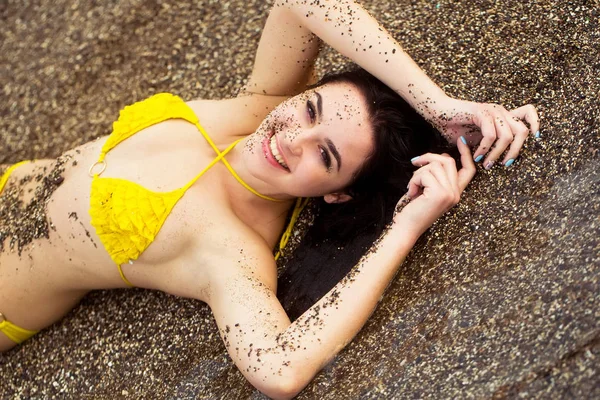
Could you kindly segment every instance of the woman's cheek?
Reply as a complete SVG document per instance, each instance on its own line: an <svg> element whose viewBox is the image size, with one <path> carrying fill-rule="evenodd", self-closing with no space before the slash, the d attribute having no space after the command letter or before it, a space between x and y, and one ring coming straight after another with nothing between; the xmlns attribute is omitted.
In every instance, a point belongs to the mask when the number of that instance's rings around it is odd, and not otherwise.
<svg viewBox="0 0 600 400"><path fill-rule="evenodd" d="M310 162L306 162L301 165L302 168L300 173L301 175L300 179L302 185L305 189L315 193L315 195L319 195L325 188L327 182L324 181L323 176L324 167L320 169L320 165L314 161L311 160Z"/></svg>
<svg viewBox="0 0 600 400"><path fill-rule="evenodd" d="M289 129L286 131L284 139L289 143L292 144L301 133L301 129L300 124L296 123L291 125Z"/></svg>

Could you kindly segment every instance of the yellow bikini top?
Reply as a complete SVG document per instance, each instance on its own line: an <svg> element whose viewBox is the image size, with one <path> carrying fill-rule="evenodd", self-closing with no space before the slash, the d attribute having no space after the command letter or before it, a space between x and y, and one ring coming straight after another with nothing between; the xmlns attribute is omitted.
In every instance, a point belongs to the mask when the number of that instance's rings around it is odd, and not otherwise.
<svg viewBox="0 0 600 400"><path fill-rule="evenodd" d="M133 286L124 276L120 265L137 259L154 240L163 224L175 205L188 189L209 169L220 160L238 181L251 192L264 199L275 201L281 201L260 194L245 183L236 173L224 157L241 139L233 143L221 153L201 125L192 109L180 97L167 93L161 93L126 107L121 111L118 119L113 125L113 131L103 146L97 162L90 167L90 173L93 177L90 197L90 209L91 223L112 260L117 264L121 277L128 285ZM168 192L157 192L149 190L138 184L124 179L114 178L99 178L106 167L105 155L120 143L143 129L166 120L176 118L183 119L195 125L218 156L195 177L181 188ZM298 201L289 225L280 242L280 248L284 247L294 223L306 202Z"/></svg>

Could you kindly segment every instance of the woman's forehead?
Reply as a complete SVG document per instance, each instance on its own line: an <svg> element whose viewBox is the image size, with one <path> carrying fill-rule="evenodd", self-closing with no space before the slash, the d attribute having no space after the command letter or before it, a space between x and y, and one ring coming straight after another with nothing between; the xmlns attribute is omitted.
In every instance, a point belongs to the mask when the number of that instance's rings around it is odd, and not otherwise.
<svg viewBox="0 0 600 400"><path fill-rule="evenodd" d="M358 106L363 106L363 97L359 89L355 86L346 82L331 82L309 90L303 93L309 94L317 92L330 97L338 101L344 100L346 103Z"/></svg>
<svg viewBox="0 0 600 400"><path fill-rule="evenodd" d="M364 99L359 90L350 84L328 84L314 90L322 96L323 125L329 128L327 131L332 140L336 142L341 152L345 153L347 158L354 156L358 157L358 161L361 162L365 155L370 153L373 143L373 137L368 114Z"/></svg>
<svg viewBox="0 0 600 400"><path fill-rule="evenodd" d="M324 120L341 121L352 121L358 124L364 124L368 119L368 112L362 95L356 87L347 83L336 83L324 85L318 88L313 89L313 93L316 92L321 96L323 104L323 112Z"/></svg>

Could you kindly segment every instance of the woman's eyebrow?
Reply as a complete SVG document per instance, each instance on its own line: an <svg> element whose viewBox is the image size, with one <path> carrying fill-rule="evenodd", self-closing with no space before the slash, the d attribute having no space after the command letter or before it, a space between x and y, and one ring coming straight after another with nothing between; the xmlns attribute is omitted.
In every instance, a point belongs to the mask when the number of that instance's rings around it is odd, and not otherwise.
<svg viewBox="0 0 600 400"><path fill-rule="evenodd" d="M338 172L341 168L342 162L341 156L335 145L333 143L330 138L326 138L325 141L330 151L336 159ZM317 109L320 122L322 119L322 103L323 103L321 94L319 92L315 91L317 98Z"/></svg>
<svg viewBox="0 0 600 400"><path fill-rule="evenodd" d="M325 141L326 142L329 149L334 156L337 162L338 169L338 173L341 167L342 163L341 156L336 147L331 140L332 139L326 138Z"/></svg>
<svg viewBox="0 0 600 400"><path fill-rule="evenodd" d="M322 118L322 97L319 92L314 91L317 96L317 108L319 116L319 119L321 122Z"/></svg>

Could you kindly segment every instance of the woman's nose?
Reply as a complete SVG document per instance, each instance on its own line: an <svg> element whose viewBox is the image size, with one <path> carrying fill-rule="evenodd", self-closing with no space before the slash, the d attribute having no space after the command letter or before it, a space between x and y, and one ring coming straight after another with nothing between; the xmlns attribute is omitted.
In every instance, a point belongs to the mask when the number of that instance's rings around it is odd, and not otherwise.
<svg viewBox="0 0 600 400"><path fill-rule="evenodd" d="M295 156L301 156L304 151L313 143L315 142L319 134L317 126L312 126L301 122L301 116L297 116L297 118L292 125L288 127L288 132L286 133L286 137L290 153Z"/></svg>
<svg viewBox="0 0 600 400"><path fill-rule="evenodd" d="M300 138L301 134L292 134L289 139L288 142L288 147L289 151L293 156L298 157L302 155L303 149L303 141L301 137Z"/></svg>
<svg viewBox="0 0 600 400"><path fill-rule="evenodd" d="M288 147L291 154L295 156L301 156L303 152L315 142L318 133L314 127L309 128L303 127L294 132L290 132L288 143Z"/></svg>

